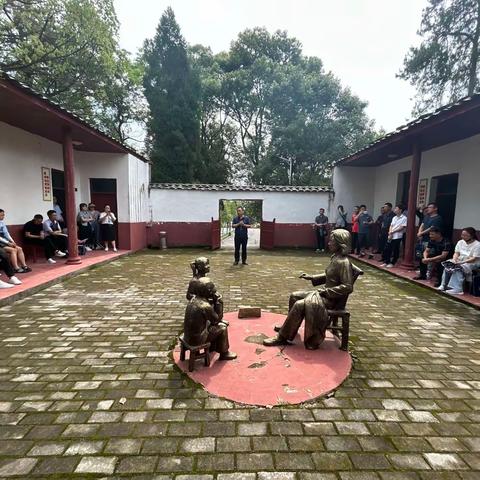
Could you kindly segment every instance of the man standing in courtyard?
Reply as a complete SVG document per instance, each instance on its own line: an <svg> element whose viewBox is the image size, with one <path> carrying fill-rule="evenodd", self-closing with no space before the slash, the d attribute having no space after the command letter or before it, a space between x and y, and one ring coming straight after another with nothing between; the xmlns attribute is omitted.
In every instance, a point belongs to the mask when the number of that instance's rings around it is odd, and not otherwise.
<svg viewBox="0 0 480 480"><path fill-rule="evenodd" d="M247 266L247 250L248 234L248 230L251 226L251 223L249 217L244 215L244 209L241 207L237 207L237 216L233 218L232 225L235 231L234 240L235 249L234 258L234 265L238 265L240 258L240 246L242 250L242 264Z"/></svg>
<svg viewBox="0 0 480 480"><path fill-rule="evenodd" d="M315 219L315 224L313 225L316 234L317 248L316 253L325 252L325 238L327 234L328 218L325 214L325 209L320 207L319 211L319 215Z"/></svg>

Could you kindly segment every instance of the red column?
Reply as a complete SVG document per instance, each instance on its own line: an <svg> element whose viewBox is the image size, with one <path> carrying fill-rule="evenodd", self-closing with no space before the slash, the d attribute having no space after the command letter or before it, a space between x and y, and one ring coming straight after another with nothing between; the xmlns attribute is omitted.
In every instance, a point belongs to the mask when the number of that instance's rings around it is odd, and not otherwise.
<svg viewBox="0 0 480 480"><path fill-rule="evenodd" d="M413 153L410 178L408 202L408 212L405 250L405 254L403 262L403 266L410 269L414 269L414 257L416 238L416 230L415 221L416 223L417 196L421 158L421 151L419 143L416 141L413 146Z"/></svg>
<svg viewBox="0 0 480 480"><path fill-rule="evenodd" d="M69 256L67 260L67 264L78 264L82 262L78 254L77 231L76 216L75 193L75 185L74 162L72 136L70 128L66 128L64 131L63 142L63 157L64 165L65 187L65 205L68 222L68 246Z"/></svg>

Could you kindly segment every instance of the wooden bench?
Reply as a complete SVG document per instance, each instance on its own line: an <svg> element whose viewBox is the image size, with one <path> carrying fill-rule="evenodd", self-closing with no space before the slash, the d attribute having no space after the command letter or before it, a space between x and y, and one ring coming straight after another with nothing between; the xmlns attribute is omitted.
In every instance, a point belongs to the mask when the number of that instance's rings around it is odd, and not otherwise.
<svg viewBox="0 0 480 480"><path fill-rule="evenodd" d="M33 263L36 263L38 258L43 258L45 254L44 252L44 248L40 245L35 244L31 243L24 243L22 247L24 251L26 257L27 257L31 259Z"/></svg>
<svg viewBox="0 0 480 480"><path fill-rule="evenodd" d="M185 361L186 352L189 351L189 372L193 372L195 369L195 361L199 359L204 359L204 365L208 367L210 364L210 354L209 350L210 346L210 343L206 343L201 345L195 346L191 346L184 340L183 335L179 335L179 339L181 351L180 352L180 360Z"/></svg>

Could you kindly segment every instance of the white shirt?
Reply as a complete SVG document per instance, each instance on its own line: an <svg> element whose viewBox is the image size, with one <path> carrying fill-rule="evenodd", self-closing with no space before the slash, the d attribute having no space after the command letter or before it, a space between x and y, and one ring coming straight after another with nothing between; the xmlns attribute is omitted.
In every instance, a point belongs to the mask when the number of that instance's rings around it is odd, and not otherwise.
<svg viewBox="0 0 480 480"><path fill-rule="evenodd" d="M102 224L108 224L113 225L113 224L116 219L115 215L111 212L110 213L110 217L109 215L108 217L106 212L102 212L99 217L99 222Z"/></svg>
<svg viewBox="0 0 480 480"><path fill-rule="evenodd" d="M480 241L476 240L470 243L468 243L462 239L462 240L458 241L455 248L455 253L459 253L459 261L463 261L468 258L475 257L480 260Z"/></svg>
<svg viewBox="0 0 480 480"><path fill-rule="evenodd" d="M400 216L396 215L393 218L390 227L390 231L391 231L400 227L402 227L402 228L392 234L392 239L396 240L402 238L407 225L407 218L405 215L401 214Z"/></svg>

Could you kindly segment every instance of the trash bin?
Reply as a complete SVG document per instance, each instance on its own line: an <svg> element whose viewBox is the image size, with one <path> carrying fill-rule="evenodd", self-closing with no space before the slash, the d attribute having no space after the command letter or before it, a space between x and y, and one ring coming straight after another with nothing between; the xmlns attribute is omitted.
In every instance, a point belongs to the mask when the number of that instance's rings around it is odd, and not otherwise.
<svg viewBox="0 0 480 480"><path fill-rule="evenodd" d="M167 232L163 231L161 231L159 232L160 244L160 249L166 249L167 247Z"/></svg>

